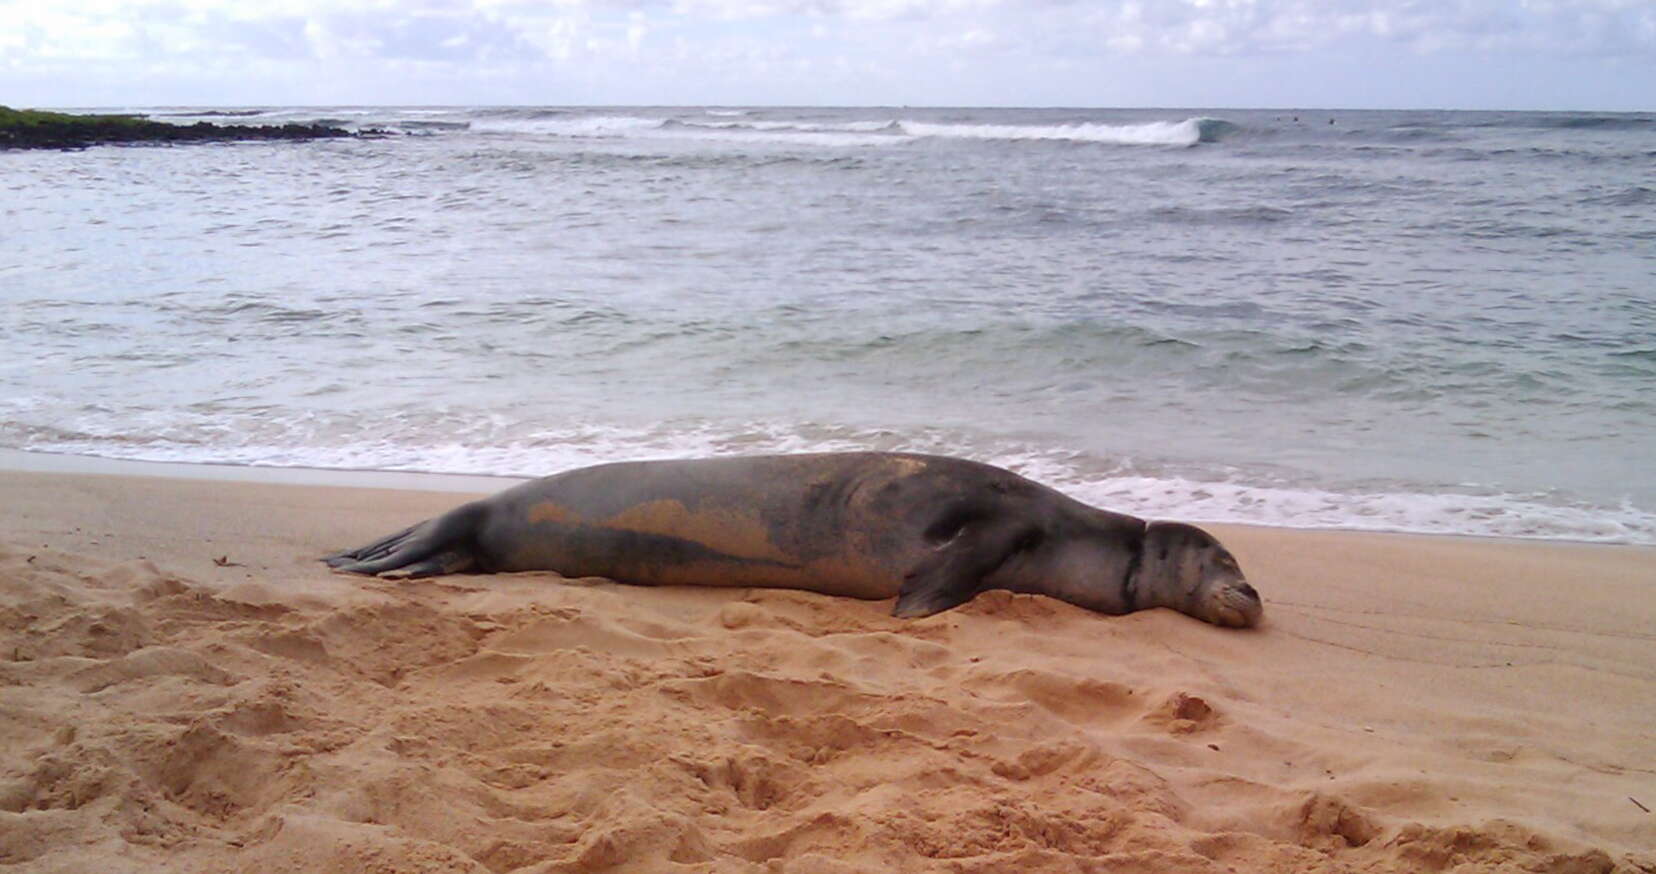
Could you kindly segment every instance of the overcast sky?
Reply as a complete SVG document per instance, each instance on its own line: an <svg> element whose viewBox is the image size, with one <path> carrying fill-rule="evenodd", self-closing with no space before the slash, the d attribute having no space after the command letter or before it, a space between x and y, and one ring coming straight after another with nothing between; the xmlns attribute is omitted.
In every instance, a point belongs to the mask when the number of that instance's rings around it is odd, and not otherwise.
<svg viewBox="0 0 1656 874"><path fill-rule="evenodd" d="M493 0L0 0L0 105L33 106L312 104L710 104L1416 108L1646 110L1656 108L1656 0Z"/></svg>

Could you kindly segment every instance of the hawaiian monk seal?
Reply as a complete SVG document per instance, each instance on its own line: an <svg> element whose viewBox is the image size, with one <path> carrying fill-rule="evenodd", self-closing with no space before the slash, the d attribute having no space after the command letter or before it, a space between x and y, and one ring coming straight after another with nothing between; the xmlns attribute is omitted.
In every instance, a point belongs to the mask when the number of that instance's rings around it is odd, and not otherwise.
<svg viewBox="0 0 1656 874"><path fill-rule="evenodd" d="M1164 606L1222 626L1253 627L1262 616L1262 603L1227 550L1203 530L1182 523L1152 522L1095 508L1001 468L966 460L917 454L862 452L613 463L577 469L521 484L356 549L323 559L339 571L419 577L454 572L551 570L570 577L599 576L633 584L778 587L869 599L898 598L892 614L905 618L926 616L960 605L987 588L1044 594L1109 615Z"/></svg>

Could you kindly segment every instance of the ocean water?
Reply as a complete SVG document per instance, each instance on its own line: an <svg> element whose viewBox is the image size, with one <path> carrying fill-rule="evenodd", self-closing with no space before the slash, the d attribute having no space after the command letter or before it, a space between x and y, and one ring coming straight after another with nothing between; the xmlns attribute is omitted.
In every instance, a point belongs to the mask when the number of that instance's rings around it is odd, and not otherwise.
<svg viewBox="0 0 1656 874"><path fill-rule="evenodd" d="M1165 518L1656 544L1656 116L1620 114L1185 110L640 108L249 108L224 113L179 106L137 110L176 122L324 121L391 132L373 139L0 153L0 448L136 459L533 476L611 459L861 448L939 451L1000 463L1107 508Z"/></svg>

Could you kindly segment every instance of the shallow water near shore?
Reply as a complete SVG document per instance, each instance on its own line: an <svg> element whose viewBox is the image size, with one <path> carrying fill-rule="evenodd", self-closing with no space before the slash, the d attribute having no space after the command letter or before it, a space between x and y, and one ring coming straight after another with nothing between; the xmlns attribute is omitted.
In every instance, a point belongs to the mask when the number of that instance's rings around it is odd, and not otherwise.
<svg viewBox="0 0 1656 874"><path fill-rule="evenodd" d="M215 122L322 121L397 132L377 140L0 154L0 302L0 448L150 460L535 476L574 465L629 458L862 448L948 452L1000 463L1113 510L1199 520L1656 543L1656 483L1646 461L1656 424L1656 210L1656 117L1606 114L1181 110L246 108ZM153 116L190 123L204 110L168 107Z"/></svg>

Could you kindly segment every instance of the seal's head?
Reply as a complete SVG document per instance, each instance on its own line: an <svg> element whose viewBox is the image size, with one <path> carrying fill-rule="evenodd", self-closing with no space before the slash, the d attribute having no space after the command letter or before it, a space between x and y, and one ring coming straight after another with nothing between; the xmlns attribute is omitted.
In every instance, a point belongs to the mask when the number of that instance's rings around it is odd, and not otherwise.
<svg viewBox="0 0 1656 874"><path fill-rule="evenodd" d="M1196 526L1173 522L1151 522L1146 528L1138 567L1132 580L1136 598L1142 606L1165 606L1217 625L1229 627L1252 627L1259 623L1264 609L1258 593L1246 580L1234 557L1211 535Z"/></svg>

